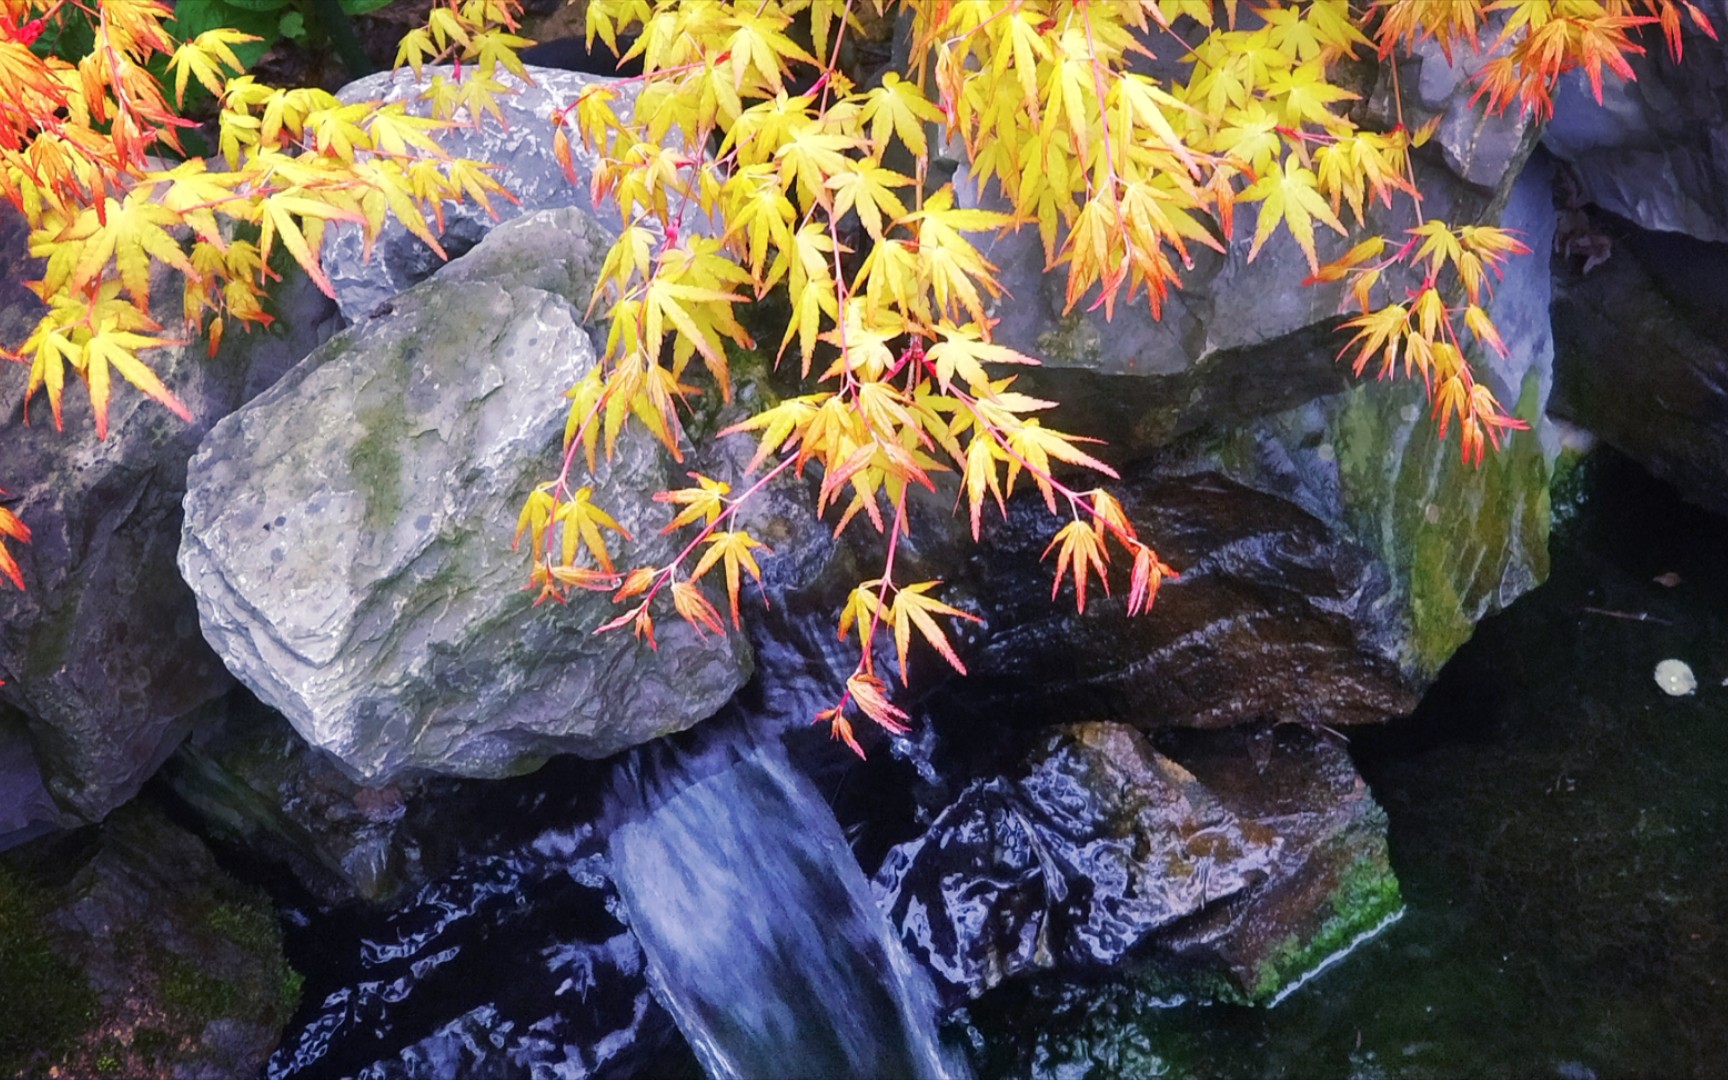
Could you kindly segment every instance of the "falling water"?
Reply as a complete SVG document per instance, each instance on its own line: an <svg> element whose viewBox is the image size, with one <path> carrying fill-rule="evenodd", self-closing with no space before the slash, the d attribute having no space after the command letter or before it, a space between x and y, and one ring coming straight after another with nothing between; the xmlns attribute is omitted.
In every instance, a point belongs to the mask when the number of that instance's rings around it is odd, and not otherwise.
<svg viewBox="0 0 1728 1080"><path fill-rule="evenodd" d="M649 980L712 1077L936 1077L963 1074L965 1066L943 1060L935 1030L934 992L891 932L826 803L806 778L792 767L778 739L751 733L745 725L709 723L694 733L641 748L619 765L614 792L629 816L609 837L615 878L630 923L647 956Z"/></svg>

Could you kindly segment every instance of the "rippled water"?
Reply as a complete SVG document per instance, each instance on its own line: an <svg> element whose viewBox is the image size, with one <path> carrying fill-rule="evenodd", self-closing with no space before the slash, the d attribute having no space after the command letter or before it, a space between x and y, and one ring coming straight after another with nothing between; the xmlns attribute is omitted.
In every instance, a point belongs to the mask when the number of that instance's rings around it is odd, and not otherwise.
<svg viewBox="0 0 1728 1080"><path fill-rule="evenodd" d="M1014 991L988 998L972 1011L982 1074L991 1076L1446 1077L1466 1076L1617 1077L1719 1076L1728 1051L1728 692L1728 523L1694 511L1626 463L1604 454L1595 464L1588 512L1556 536L1551 582L1482 625L1414 716L1355 738L1357 760L1390 817L1392 854L1408 907L1404 918L1270 1011L1161 1001L1151 989L1122 982ZM1693 697L1671 698L1657 690L1652 669L1669 656L1688 661L1701 685ZM1653 579L1672 572L1680 581L1670 588Z"/></svg>

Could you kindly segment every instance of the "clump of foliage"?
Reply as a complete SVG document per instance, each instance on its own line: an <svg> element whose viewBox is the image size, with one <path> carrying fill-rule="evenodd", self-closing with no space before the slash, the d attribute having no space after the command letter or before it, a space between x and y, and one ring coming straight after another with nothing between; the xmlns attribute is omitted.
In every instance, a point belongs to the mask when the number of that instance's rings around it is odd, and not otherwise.
<svg viewBox="0 0 1728 1080"><path fill-rule="evenodd" d="M1125 564L1128 612L1144 612L1173 570L1140 535L1115 497L1076 475L1115 476L1079 436L1049 428L1039 416L1054 405L1015 390L1012 370L1038 361L993 342L987 305L1002 289L973 236L1036 227L1051 271L1065 274L1067 309L1146 302L1155 316L1197 248L1225 249L1240 207L1254 212L1250 258L1282 232L1301 249L1315 282L1342 282L1359 312L1346 322L1355 369L1424 379L1442 434L1456 424L1466 461L1521 426L1473 375L1470 354L1506 350L1486 310L1492 280L1523 245L1503 230L1424 219L1401 236L1371 235L1322 264L1315 229L1370 231L1373 206L1418 199L1410 155L1427 132L1371 127L1350 110L1349 64L1394 61L1424 41L1489 55L1477 74L1484 107L1548 111L1557 78L1582 67L1599 95L1603 70L1628 78L1638 27L1656 24L1678 56L1683 20L1714 34L1697 6L1680 0L940 0L901 5L885 0L589 0L588 37L642 63L633 109L620 111L624 82L593 86L557 116L556 150L569 167L574 137L599 154L593 194L616 203L625 223L595 292L609 324L602 361L572 392L562 467L524 505L519 528L543 599L576 587L611 593L623 610L601 630L630 627L650 644L663 602L701 632L725 630L703 580L717 571L736 626L744 574L760 579L760 541L739 525L738 508L777 477L819 467L817 509L842 531L862 519L887 538L881 573L857 584L839 617L839 634L857 636L861 655L841 700L821 715L854 750L853 715L899 732L905 719L876 668L875 635L891 631L903 680L914 635L963 672L939 620L971 617L895 572L911 491L954 473L977 539L986 507L1029 485L1055 517L1053 597L1070 577L1077 607ZM181 321L219 339L228 321L267 322L260 293L282 248L329 292L316 253L329 222L353 222L373 237L389 212L431 246L443 199L500 195L477 163L449 160L435 144L439 120L231 76L244 35L218 28L176 45L158 0L0 0L0 191L26 214L48 273L34 286L51 310L20 352L59 423L67 371L86 383L102 435L112 373L184 414L138 353L170 342L150 311L150 265L171 266L187 283ZM782 294L789 315L777 346L809 386L723 432L755 435L754 479L744 491L699 474L691 487L659 494L690 539L666 565L619 568L608 545L630 538L577 475L637 423L680 456L680 408L705 380L730 400L727 347L755 348L736 308ZM403 40L398 65L458 60L457 77L436 76L426 91L436 117L494 112L500 68L520 74L517 0L438 0L426 27ZM166 56L177 103L193 80L218 97L222 172L195 158L169 167L146 155L175 148L181 120L147 66ZM858 85L839 60L866 7L905 19L911 64ZM928 180L934 140L962 147L976 187L1003 200L1004 212L969 206ZM87 20L95 43L78 59L36 55L29 46L54 20ZM0 571L23 584L3 541L28 539L24 524L0 508ZM1166 82L1134 68L1137 57L1179 56L1187 75Z"/></svg>
<svg viewBox="0 0 1728 1080"><path fill-rule="evenodd" d="M179 322L189 337L204 333L213 353L229 324L268 325L264 296L276 251L285 250L327 294L333 291L318 262L324 230L333 222L354 223L371 242L390 213L440 252L428 218L441 224L444 201L472 198L484 205L505 194L479 162L449 158L434 137L449 121L415 116L403 104L343 103L322 89L274 89L243 75L235 51L255 38L220 27L177 43L167 29L175 11L157 0L0 0L0 194L22 213L30 230L30 254L46 259L45 276L29 285L49 309L13 358L29 364L26 405L42 390L58 428L69 375L88 390L97 436L106 437L108 404L116 375L186 419L187 410L141 357L151 348L179 344L164 322ZM468 58L471 72L460 82L438 78L426 89L440 116L496 110L499 66L522 70L511 49L527 42L511 33L517 11L511 0L463 0L438 9L403 59ZM197 84L219 100L216 138L225 169L183 154L178 133L192 125L178 113L190 85ZM167 319L152 311L152 266L169 268L184 281L182 310ZM22 589L23 577L4 540L28 541L28 527L9 509L0 508L0 572ZM65 57L32 45L88 40L80 55Z"/></svg>
<svg viewBox="0 0 1728 1080"><path fill-rule="evenodd" d="M839 634L857 634L861 657L840 701L821 715L856 750L851 714L898 733L906 720L876 668L873 636L891 627L902 680L914 633L964 672L938 620L971 617L931 595L938 582L900 580L894 564L912 487L935 489L939 471L956 475L978 539L985 508L1029 483L1060 523L1045 554L1055 557L1053 598L1068 578L1083 611L1091 581L1108 592L1112 564L1127 564L1127 612L1143 612L1173 574L1105 489L1064 480L1076 471L1113 479L1113 470L1038 416L1055 404L1015 391L1011 369L1038 361L992 341L986 302L1003 291L973 235L1036 227L1050 271L1066 274L1066 309L1146 302L1155 317L1199 246L1224 251L1239 207L1255 211L1249 259L1282 231L1301 248L1316 282L1347 282L1354 370L1422 377L1442 434L1456 424L1465 460L1477 461L1505 430L1523 427L1472 374L1471 351L1507 351L1484 305L1506 259L1526 249L1505 230L1425 219L1401 236L1371 235L1322 265L1315 226L1343 235L1369 225L1371 205L1418 198L1409 154L1429 132L1372 129L1352 117L1341 67L1370 57L1385 63L1430 38L1446 51L1486 50L1477 98L1546 113L1557 78L1582 66L1600 98L1602 69L1630 78L1634 28L1657 22L1678 55L1682 14L1713 34L1695 5L1664 0L1270 0L1240 7L1234 0L947 0L901 5L873 0L878 16L899 9L910 27L910 68L856 86L838 60L864 0L781 0L696 4L659 0L591 0L587 33L644 65L633 111L619 112L621 85L591 87L561 116L601 158L593 191L615 202L626 224L596 291L610 324L602 363L572 391L563 467L525 505L517 537L529 536L534 581L548 597L571 587L609 591L625 610L602 629L629 626L652 644L658 598L698 629L722 632L724 621L700 583L718 568L736 626L742 573L759 578L758 540L736 524L739 506L781 474L820 467L817 513L834 513L836 534L861 518L888 537L881 574L857 584L839 617ZM723 397L731 394L726 345L755 348L735 310L781 290L791 312L776 350L795 358L810 387L721 433L755 433L757 479L742 493L709 476L659 497L678 508L669 528L695 532L670 563L618 570L605 535L624 533L574 472L636 422L679 455L679 414L697 360ZM935 138L959 144L977 188L1001 196L1006 212L961 205L950 186L932 191L926 175ZM1188 77L1166 83L1134 69L1136 57L1181 56ZM703 216L722 223L717 236L692 227Z"/></svg>

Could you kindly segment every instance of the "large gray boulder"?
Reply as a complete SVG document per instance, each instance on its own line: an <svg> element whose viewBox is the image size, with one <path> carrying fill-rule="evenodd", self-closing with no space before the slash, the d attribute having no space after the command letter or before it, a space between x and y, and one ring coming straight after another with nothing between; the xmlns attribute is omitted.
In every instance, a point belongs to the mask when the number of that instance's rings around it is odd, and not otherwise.
<svg viewBox="0 0 1728 1080"><path fill-rule="evenodd" d="M45 401L35 400L28 423L16 407L3 421L7 504L33 529L32 543L11 545L29 587L24 592L0 584L0 703L17 712L63 824L95 821L132 796L185 734L188 714L233 685L218 659L198 633L194 600L175 570L187 461L212 424L272 383L334 330L335 310L302 275L292 274L275 299L276 322L267 330L228 333L214 359L200 340L147 353L151 366L193 414L189 424L126 385L115 387L105 441L94 438L87 394L75 380L66 390L65 433L56 432ZM29 294L7 287L0 324L9 334L27 332L40 308ZM159 313L179 311L180 293L164 275L152 304ZM31 276L20 245L0 261L10 275ZM8 242L22 243L22 232L10 232Z"/></svg>
<svg viewBox="0 0 1728 1080"><path fill-rule="evenodd" d="M596 362L581 316L611 233L579 210L532 214L495 230L475 251L393 301L391 311L347 331L310 357L268 393L212 431L191 466L180 568L196 594L204 633L241 681L364 784L419 771L493 777L525 771L556 752L600 757L705 719L730 697L749 672L748 650L736 637L703 639L678 619L662 621L657 652L626 633L592 634L615 611L604 594L580 592L567 605L532 606L526 555L510 550L517 514L532 487L557 465L564 419L560 395ZM668 457L639 431L620 440L616 458L601 470L593 495L636 537L635 560L647 563L670 557L670 542L655 536L665 517L648 494L675 485Z"/></svg>
<svg viewBox="0 0 1728 1080"><path fill-rule="evenodd" d="M1635 80L1603 79L1603 104L1598 105L1582 70L1562 78L1555 96L1555 112L1543 135L1543 145L1571 168L1582 199L1649 229L1685 233L1703 241L1728 241L1728 47L1685 24L1683 58L1676 62L1654 28L1642 34L1645 55L1631 58ZM1719 0L1698 0L1720 34L1728 30L1728 5Z"/></svg>
<svg viewBox="0 0 1728 1080"><path fill-rule="evenodd" d="M496 166L490 173L516 201L492 197L494 217L472 200L445 206L442 228L428 220L452 259L468 251L497 224L537 210L592 205L588 182L596 159L577 139L572 148L578 183L572 183L554 157L551 113L572 103L584 88L617 80L566 71L529 67L530 85L504 73L500 78L510 92L498 95L500 117L491 115L441 131L437 141L450 155ZM332 229L324 251L324 265L344 316L353 321L367 316L396 294L431 275L442 263L437 254L392 217L378 238L368 261L359 228L345 225ZM337 95L344 101L409 102L411 111L425 116L429 109L419 96L433 78L453 76L450 66L428 66L421 80L408 68L368 76L344 87ZM616 208L608 204L596 213L616 229L620 224ZM623 84L624 92L613 106L623 111L634 96L634 84Z"/></svg>

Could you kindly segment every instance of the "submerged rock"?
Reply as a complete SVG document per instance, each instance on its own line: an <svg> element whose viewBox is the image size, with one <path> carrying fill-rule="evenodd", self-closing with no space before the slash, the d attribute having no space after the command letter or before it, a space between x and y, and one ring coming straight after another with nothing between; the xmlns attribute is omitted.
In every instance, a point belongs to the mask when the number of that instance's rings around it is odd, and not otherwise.
<svg viewBox="0 0 1728 1080"><path fill-rule="evenodd" d="M189 424L129 386L117 386L110 405L108 438L94 439L87 393L75 383L65 393L65 433L57 432L39 395L30 424L16 408L5 422L7 505L30 525L33 542L12 546L29 588L0 588L0 702L20 716L61 825L97 821L133 795L186 733L191 711L229 690L233 680L199 634L194 598L174 570L188 460L211 425L275 381L334 330L335 309L302 274L290 273L270 305L278 317L270 329L229 333L212 359L201 341L149 351L150 366L193 415ZM0 334L27 333L41 307L10 279L31 275L19 229L0 227L11 249L0 249L0 263L10 284L0 285ZM178 311L182 301L170 275L159 274L153 300L157 313Z"/></svg>
<svg viewBox="0 0 1728 1080"><path fill-rule="evenodd" d="M558 459L564 418L559 396L595 362L580 316L609 235L582 212L562 209L521 218L495 230L478 249L393 302L393 312L350 329L314 354L267 394L213 430L192 464L181 567L197 596L204 633L240 680L362 783L380 784L417 771L496 777L531 769L555 752L600 757L705 719L732 695L749 671L748 647L734 637L704 639L679 619L662 623L657 652L626 634L591 634L613 611L606 595L587 592L536 609L523 589L528 560L509 546L523 500ZM632 431L595 482L595 496L636 538L643 563L670 556L669 542L654 535L664 517L647 495L672 485L670 462L651 437Z"/></svg>
<svg viewBox="0 0 1728 1080"><path fill-rule="evenodd" d="M159 812L135 803L112 816L99 830L42 839L0 859L0 1038L0 1074L33 1075L214 1078L251 1075L261 1068L298 998L300 981L282 956L279 931L269 901L224 875L200 841L168 822Z"/></svg>

